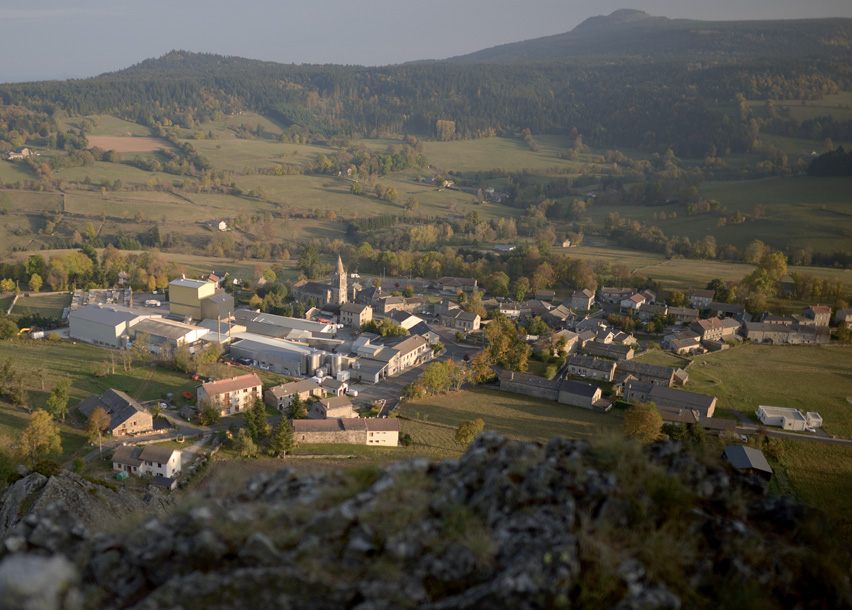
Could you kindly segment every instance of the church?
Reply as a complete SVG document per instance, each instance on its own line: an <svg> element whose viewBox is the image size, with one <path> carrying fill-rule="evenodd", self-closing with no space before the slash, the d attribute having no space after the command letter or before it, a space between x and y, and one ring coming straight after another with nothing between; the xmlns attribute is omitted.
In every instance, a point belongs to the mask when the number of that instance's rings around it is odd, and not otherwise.
<svg viewBox="0 0 852 610"><path fill-rule="evenodd" d="M313 299L313 305L321 309L327 306L338 307L349 301L348 295L347 276L339 255L336 268L329 281L312 281L302 280L292 285L292 291L294 299L307 306Z"/></svg>

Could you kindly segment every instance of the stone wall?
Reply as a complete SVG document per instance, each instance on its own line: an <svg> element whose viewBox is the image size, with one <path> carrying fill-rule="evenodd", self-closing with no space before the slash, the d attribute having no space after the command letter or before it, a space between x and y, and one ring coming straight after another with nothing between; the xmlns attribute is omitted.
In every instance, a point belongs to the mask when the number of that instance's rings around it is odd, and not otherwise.
<svg viewBox="0 0 852 610"><path fill-rule="evenodd" d="M309 444L316 443L339 444L357 444L362 445L366 444L366 430L360 430L346 431L340 430L338 431L314 431L296 432L293 437L297 443L302 443Z"/></svg>

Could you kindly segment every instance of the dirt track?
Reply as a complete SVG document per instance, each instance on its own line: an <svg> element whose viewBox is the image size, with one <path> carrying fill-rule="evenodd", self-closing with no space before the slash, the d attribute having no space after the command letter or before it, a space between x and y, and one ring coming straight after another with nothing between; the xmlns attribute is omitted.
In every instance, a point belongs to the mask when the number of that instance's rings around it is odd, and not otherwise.
<svg viewBox="0 0 852 610"><path fill-rule="evenodd" d="M158 138L151 137L91 136L86 136L90 146L99 148L106 151L110 150L114 150L120 153L131 152L148 152L160 149L174 149L174 146L168 141Z"/></svg>

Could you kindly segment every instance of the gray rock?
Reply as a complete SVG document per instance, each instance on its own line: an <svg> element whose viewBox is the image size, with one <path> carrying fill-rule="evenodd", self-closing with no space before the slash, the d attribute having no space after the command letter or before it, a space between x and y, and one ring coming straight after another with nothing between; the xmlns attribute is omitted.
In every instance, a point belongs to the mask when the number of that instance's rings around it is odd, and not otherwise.
<svg viewBox="0 0 852 610"><path fill-rule="evenodd" d="M8 555L0 564L0 610L76 610L82 607L82 597L77 587L78 575L76 568L70 561L61 556L46 557L24 554Z"/></svg>

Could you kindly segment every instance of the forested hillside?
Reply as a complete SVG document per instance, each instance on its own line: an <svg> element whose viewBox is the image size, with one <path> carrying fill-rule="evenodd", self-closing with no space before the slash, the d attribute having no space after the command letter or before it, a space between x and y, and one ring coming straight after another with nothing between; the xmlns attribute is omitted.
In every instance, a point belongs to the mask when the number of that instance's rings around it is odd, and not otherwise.
<svg viewBox="0 0 852 610"><path fill-rule="evenodd" d="M0 85L1 104L70 115L113 114L148 126L173 124L189 128L219 115L252 109L297 129L301 139L314 142L391 133L407 133L440 140L479 138L521 132L582 135L587 143L599 147L629 147L662 154L669 149L679 156L697 158L750 151L760 127L743 99L815 99L852 88L852 20L706 23L657 19L619 20L608 17L564 35L484 51L459 61L371 67L322 65L289 65L178 51L143 62L125 70L85 80ZM778 114L776 131L795 132L802 124ZM848 122L830 125L837 134L852 131Z"/></svg>

